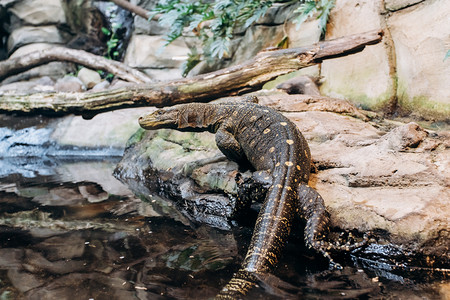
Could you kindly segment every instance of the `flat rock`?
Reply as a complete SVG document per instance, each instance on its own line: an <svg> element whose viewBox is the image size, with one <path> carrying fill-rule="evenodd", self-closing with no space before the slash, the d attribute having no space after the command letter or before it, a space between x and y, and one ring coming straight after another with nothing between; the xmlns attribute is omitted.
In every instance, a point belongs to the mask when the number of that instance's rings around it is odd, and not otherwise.
<svg viewBox="0 0 450 300"><path fill-rule="evenodd" d="M447 250L449 246L448 234L450 209L447 203L450 198L449 186L450 178L446 171L450 166L448 133L427 131L414 123L400 124L387 121L377 123L332 112L336 110L342 112L333 100L328 102L316 99L315 105L323 106L320 111L295 111L288 100L286 105L277 104L278 108L300 128L309 143L314 164L318 171L311 176L310 184L321 193L331 214L333 225L339 228L365 232L369 230L381 230L389 233L387 241L411 251L435 257L445 263L449 259ZM214 144L214 136L207 133L183 133L171 130L147 131L139 130L132 140L116 170L119 178L139 178L147 185L171 198L189 214L187 207L198 207L198 202L192 203L192 198L202 199L204 208L208 203L223 209L221 216L212 210L206 212L223 221L229 217L233 207L233 198L236 194L235 175L241 172L235 163L220 158L220 153ZM271 103L267 99L260 102ZM357 111L354 107L348 111ZM362 111L358 114L366 116Z"/></svg>

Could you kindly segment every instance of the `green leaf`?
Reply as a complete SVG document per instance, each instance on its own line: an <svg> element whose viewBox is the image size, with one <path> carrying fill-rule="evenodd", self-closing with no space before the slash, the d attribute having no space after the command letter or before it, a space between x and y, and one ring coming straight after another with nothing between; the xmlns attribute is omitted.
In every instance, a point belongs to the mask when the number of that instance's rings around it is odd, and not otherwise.
<svg viewBox="0 0 450 300"><path fill-rule="evenodd" d="M294 12L299 14L299 16L294 19L293 23L297 24L296 26L296 30L299 30L300 27L302 23L303 23L317 11L316 2L313 0L306 0L306 2L300 5Z"/></svg>
<svg viewBox="0 0 450 300"><path fill-rule="evenodd" d="M104 34L108 36L111 35L111 31L104 27L102 27L101 30Z"/></svg>
<svg viewBox="0 0 450 300"><path fill-rule="evenodd" d="M216 40L212 42L210 47L211 51L211 56L221 58L223 57L225 53L229 53L229 46L228 48L229 41L228 41L225 39L216 39Z"/></svg>
<svg viewBox="0 0 450 300"><path fill-rule="evenodd" d="M328 0L324 1L322 0L321 3L321 5L319 9L321 11L318 17L319 21L319 26L321 30L322 34L324 34L326 30L326 26L328 21L328 18L332 8L334 7L335 3L335 1L333 0Z"/></svg>

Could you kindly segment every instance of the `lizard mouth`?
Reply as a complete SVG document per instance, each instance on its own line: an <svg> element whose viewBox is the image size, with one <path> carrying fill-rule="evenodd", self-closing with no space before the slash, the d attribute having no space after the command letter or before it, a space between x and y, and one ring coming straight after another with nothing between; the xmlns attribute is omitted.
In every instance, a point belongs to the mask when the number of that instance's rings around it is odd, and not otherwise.
<svg viewBox="0 0 450 300"><path fill-rule="evenodd" d="M162 110L158 110L150 114L143 116L140 117L138 121L140 126L145 129L151 130L155 129L166 128L173 128L177 126L176 116L171 116L173 115L171 112Z"/></svg>

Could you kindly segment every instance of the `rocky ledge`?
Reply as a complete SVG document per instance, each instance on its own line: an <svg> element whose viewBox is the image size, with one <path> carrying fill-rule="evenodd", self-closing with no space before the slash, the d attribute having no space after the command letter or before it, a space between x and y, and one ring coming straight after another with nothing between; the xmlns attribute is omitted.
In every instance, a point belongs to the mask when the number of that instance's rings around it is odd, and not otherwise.
<svg viewBox="0 0 450 300"><path fill-rule="evenodd" d="M428 266L440 266L448 264L450 240L449 236L450 194L450 150L450 132L425 130L416 123L403 123L378 119L369 113L359 110L346 101L317 96L276 94L267 96L259 95L260 102L281 111L296 124L309 142L314 164L310 183L324 198L332 217L332 225L343 230L372 231L378 233L378 243L396 247L406 253L418 254L425 257ZM236 163L226 160L215 145L214 136L208 133L183 133L171 130L147 131L139 130L130 140L122 160L116 168L115 175L143 196L149 198L150 191L156 191L174 200L179 209L192 219L225 229L229 227L229 219L232 213L236 191L235 176L242 171ZM250 176L249 170L242 176Z"/></svg>

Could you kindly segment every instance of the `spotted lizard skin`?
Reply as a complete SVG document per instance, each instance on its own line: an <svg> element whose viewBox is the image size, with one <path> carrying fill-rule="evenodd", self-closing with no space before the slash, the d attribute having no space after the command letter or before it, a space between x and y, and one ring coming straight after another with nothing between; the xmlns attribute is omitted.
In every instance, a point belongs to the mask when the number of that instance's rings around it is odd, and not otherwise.
<svg viewBox="0 0 450 300"><path fill-rule="evenodd" d="M159 110L138 120L144 129L170 128L185 131L207 131L215 133L216 145L226 157L239 163L248 162L255 168L253 179L268 187L265 199L260 210L249 247L241 268L217 296L218 299L235 299L241 297L255 284L252 274L270 272L275 267L290 233L294 217L299 216L306 220L305 235L306 245L321 253L332 261L325 249L323 238L328 231L329 217L322 198L318 193L307 185L309 180L311 159L310 151L305 139L296 126L287 118L273 109L250 102L223 104L211 104L195 103L178 105L172 108Z"/></svg>

